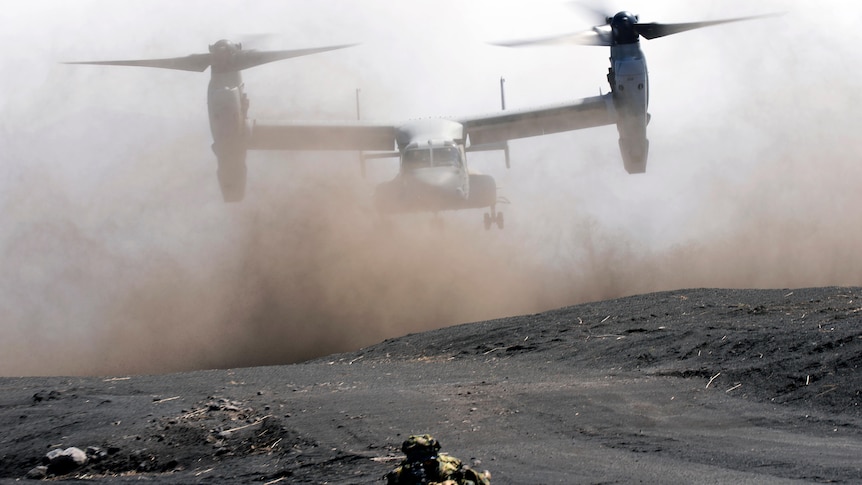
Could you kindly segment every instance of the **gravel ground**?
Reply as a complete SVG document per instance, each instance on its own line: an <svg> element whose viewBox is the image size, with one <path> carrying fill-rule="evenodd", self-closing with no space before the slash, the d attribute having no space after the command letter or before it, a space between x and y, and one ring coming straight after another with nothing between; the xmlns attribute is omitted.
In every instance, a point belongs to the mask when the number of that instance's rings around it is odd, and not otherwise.
<svg viewBox="0 0 862 485"><path fill-rule="evenodd" d="M492 484L576 483L727 483L862 482L862 412L860 406L862 347L862 288L826 288L763 290L692 289L635 296L568 307L544 313L450 327L388 340L353 353L333 355L299 364L145 376L0 378L0 481L11 482L30 476L58 481L87 479L92 482L156 481L162 483L376 483L400 461L399 443L410 433L431 433L441 441L444 450L492 476ZM89 458L84 466L45 462L50 450L84 450Z"/></svg>

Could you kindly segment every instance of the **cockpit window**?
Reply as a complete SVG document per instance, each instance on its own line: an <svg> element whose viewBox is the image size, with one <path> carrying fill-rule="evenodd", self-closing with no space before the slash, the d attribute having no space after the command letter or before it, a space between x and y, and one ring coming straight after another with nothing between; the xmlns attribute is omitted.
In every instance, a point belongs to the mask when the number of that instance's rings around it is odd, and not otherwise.
<svg viewBox="0 0 862 485"><path fill-rule="evenodd" d="M419 168L441 166L460 166L460 152L457 147L450 146L445 147L425 148L409 149L404 152L403 159L404 168L410 170Z"/></svg>
<svg viewBox="0 0 862 485"><path fill-rule="evenodd" d="M427 149L414 149L405 151L403 158L403 163L405 168L412 169L432 166L431 165L431 150Z"/></svg>
<svg viewBox="0 0 862 485"><path fill-rule="evenodd" d="M457 166L460 158L459 150L455 147L451 146L440 148L432 148L432 162L434 166Z"/></svg>

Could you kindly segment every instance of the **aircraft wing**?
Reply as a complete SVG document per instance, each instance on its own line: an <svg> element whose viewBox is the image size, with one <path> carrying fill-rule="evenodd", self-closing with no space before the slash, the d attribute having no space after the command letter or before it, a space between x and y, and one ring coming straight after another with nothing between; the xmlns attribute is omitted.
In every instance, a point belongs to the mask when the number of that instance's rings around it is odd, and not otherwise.
<svg viewBox="0 0 862 485"><path fill-rule="evenodd" d="M297 122L270 122L255 120L250 127L247 142L247 149L266 150L309 150L338 151L342 150L371 151L394 150L396 135L396 125L388 124L378 124L359 121L326 123L322 122L309 123Z"/></svg>
<svg viewBox="0 0 862 485"><path fill-rule="evenodd" d="M617 123L612 94L608 94L582 99L574 102L539 108L507 112L459 120L463 125L469 137L471 145L480 145L498 143L510 140L576 130Z"/></svg>

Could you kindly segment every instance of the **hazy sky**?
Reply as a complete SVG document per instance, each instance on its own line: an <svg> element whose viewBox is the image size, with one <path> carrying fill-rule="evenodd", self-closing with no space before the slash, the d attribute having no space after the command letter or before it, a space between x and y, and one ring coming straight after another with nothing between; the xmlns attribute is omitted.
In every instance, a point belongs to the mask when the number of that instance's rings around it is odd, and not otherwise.
<svg viewBox="0 0 862 485"><path fill-rule="evenodd" d="M219 38L256 38L260 48L295 48L359 42L357 47L258 67L244 73L253 118L319 120L354 119L356 90L360 89L363 118L381 120L473 115L499 110L499 78L505 77L508 109L556 103L607 92L608 48L576 47L505 49L484 42L589 29L593 18L561 2L412 0L182 1L39 0L6 4L0 13L2 134L0 262L7 275L0 287L0 375L159 372L216 366L286 362L364 345L411 331L635 293L691 287L785 287L862 284L859 212L862 149L858 58L860 3L848 1L635 1L604 6L609 14L626 7L645 21L681 22L786 11L781 17L714 27L641 43L650 67L651 152L647 175L631 176L623 171L613 127L511 142L512 169L506 170L500 153L472 156L473 167L496 177L505 197L506 231L484 232L479 211L445 214L446 233L433 232L426 215L401 217L389 233L380 234L368 202L375 184L395 175L395 161L372 162L367 180L359 177L355 154L250 153L247 199L240 205L225 205L220 199L206 113L207 73L63 65L61 61L170 57L202 52Z"/></svg>

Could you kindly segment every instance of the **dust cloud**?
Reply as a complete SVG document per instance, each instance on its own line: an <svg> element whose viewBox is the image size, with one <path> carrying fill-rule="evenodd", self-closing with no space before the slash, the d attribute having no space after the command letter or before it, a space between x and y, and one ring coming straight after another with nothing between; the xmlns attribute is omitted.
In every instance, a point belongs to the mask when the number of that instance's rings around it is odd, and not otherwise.
<svg viewBox="0 0 862 485"><path fill-rule="evenodd" d="M4 315L13 330L4 341L1 366L5 375L159 373L195 369L289 363L369 345L386 338L454 324L546 310L575 303L654 291L698 287L788 287L861 284L862 255L858 250L862 230L856 220L861 197L847 173L857 173L854 156L829 156L841 170L827 170L810 162L826 155L800 152L757 163L759 168L742 187L719 183L710 186L691 217L677 222L692 239L662 247L647 246L626 228L613 228L588 214L560 213L554 197L539 197L529 208L558 216L547 219L521 217L513 205L507 230L484 232L479 211L440 214L442 224L433 223L430 213L381 218L370 209L371 184L359 178L350 158L340 154L329 164L313 157L272 155L251 162L253 169L284 163L280 169L263 170L283 182L265 185L241 204L195 212L188 209L196 197L169 195L170 190L217 197L185 181L158 192L161 201L143 199L129 216L164 233L150 242L145 234L129 235L130 227L116 227L127 216L111 212L88 231L85 210L54 186L36 194L52 206L39 223L23 225L7 241L2 265L18 270L4 285ZM21 180L16 190L27 191L46 181ZM121 197L106 190L99 197L115 201ZM199 215L212 218L207 224L191 220ZM128 239L115 248L114 234ZM40 211L32 205L25 210L32 215Z"/></svg>
<svg viewBox="0 0 862 485"><path fill-rule="evenodd" d="M560 286L568 272L532 263L515 241L482 229L480 213L469 219L441 217L442 226L426 214L381 219L370 210L369 185L361 182L352 163L347 170L320 171L320 161L272 155L266 163L289 163L285 177L289 190L273 185L238 205L224 205L218 215L190 210L180 183L174 196L160 190L161 200L145 200L128 215L145 227L156 227L164 233L155 240L140 232L139 240L110 241L117 233L125 238L131 227L113 227L119 219L134 224L119 210L112 211L89 232L81 214L99 212L98 207L80 208L50 184L42 190L22 180L16 190L37 193L40 207L15 207L41 222L21 225L5 248L4 266L18 267L17 284L3 287L9 307L6 316L20 333L5 343L2 364L3 374L100 374L155 373L190 369L286 363L357 348L390 337L458 323L547 309L570 301L569 289ZM205 224L191 220L201 214L219 218L218 235L193 236L192 231L209 231ZM122 190L129 187L125 173L108 185ZM109 201L122 198L105 187L98 196ZM143 177L147 162L137 168Z"/></svg>
<svg viewBox="0 0 862 485"><path fill-rule="evenodd" d="M504 205L507 229L484 231L479 210L440 214L442 228L427 213L382 219L370 208L374 185L394 175L387 161L361 179L354 154L250 153L248 197L241 204L222 204L201 100L183 94L203 91L204 78L157 73L143 81L141 72L101 71L96 75L53 69L36 93L7 104L2 141L6 159L0 184L0 264L6 276L0 286L0 375L114 375L288 363L358 348L406 333L645 292L696 287L771 288L862 284L861 163L858 74L838 75L854 55L853 44L831 38L831 15L815 28L801 22L817 20L811 12L799 12L760 32L729 25L719 44L707 29L643 46L651 66L651 156L647 175L629 176L622 171L614 127L511 143L513 169L505 170L499 157L474 156L474 166L496 177L511 205ZM388 118L491 111L497 102L497 91L471 90L440 69L433 79L410 48L396 53L413 64L401 74L372 48L248 72L252 116L270 118L289 113L305 119L352 117L353 86L362 86L364 112ZM492 87L505 73L512 108L592 95L606 68L606 51L504 52L483 46L473 56L431 52L440 61L448 59L474 83L487 79ZM141 108L128 93L155 79L168 95ZM560 61L574 57L603 62L598 70ZM674 22L704 16L693 11L662 18L658 7L654 17ZM582 81L593 71L599 73L559 94L553 86ZM478 58L492 64L484 71L471 71ZM757 53L749 55L747 37L757 38ZM729 9L711 12L711 18L736 15ZM99 100L111 106L110 112L93 111ZM274 88L292 78L290 94ZM427 72L420 86L412 84L417 72ZM64 56L77 59L89 54L80 49ZM61 100L67 90L89 94ZM166 115L162 102L181 113ZM555 68L559 76L539 76ZM319 45L337 41L315 38Z"/></svg>

